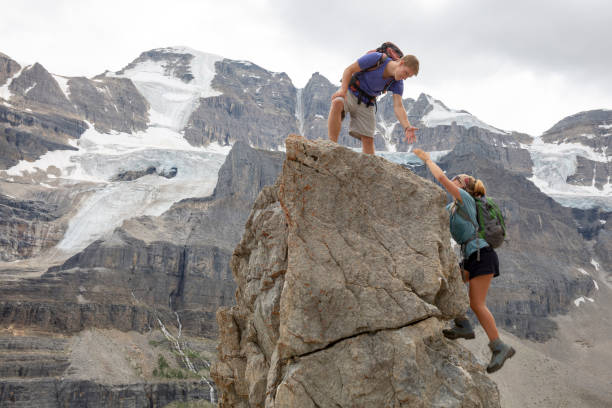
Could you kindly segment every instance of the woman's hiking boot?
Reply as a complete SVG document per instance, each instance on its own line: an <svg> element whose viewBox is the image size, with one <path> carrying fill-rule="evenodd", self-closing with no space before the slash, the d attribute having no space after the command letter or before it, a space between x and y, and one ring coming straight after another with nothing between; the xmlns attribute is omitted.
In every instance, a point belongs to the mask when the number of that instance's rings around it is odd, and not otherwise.
<svg viewBox="0 0 612 408"><path fill-rule="evenodd" d="M490 362L486 369L487 373L492 373L500 369L503 365L506 360L510 358L515 354L515 350L510 346L501 341L498 337L497 339L489 343L489 347L492 353L491 361Z"/></svg>
<svg viewBox="0 0 612 408"><path fill-rule="evenodd" d="M468 318L462 317L460 318L455 318L454 321L455 325L450 329L444 329L443 334L446 338L453 339L461 338L468 339L474 339L475 335L471 324Z"/></svg>

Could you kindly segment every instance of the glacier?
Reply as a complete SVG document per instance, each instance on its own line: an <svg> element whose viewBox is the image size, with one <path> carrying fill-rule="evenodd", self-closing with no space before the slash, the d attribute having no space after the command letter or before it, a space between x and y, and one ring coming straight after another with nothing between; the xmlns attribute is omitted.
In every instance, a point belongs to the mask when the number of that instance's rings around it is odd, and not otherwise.
<svg viewBox="0 0 612 408"><path fill-rule="evenodd" d="M147 61L138 63L135 67L128 69L121 75L107 72L106 75L131 79L138 90L150 104L150 126L157 126L166 127L178 132L183 130L189 118L197 106L200 98L204 98L221 95L221 93L213 89L212 82L215 75L215 62L221 61L223 57L194 50L187 47L170 47L159 50L175 53L193 55L190 65L191 74L195 77L187 83L176 77L167 75L163 61Z"/></svg>
<svg viewBox="0 0 612 408"><path fill-rule="evenodd" d="M91 183L90 196L83 201L70 221L66 233L55 249L67 254L75 253L114 230L126 219L145 215L159 216L174 203L186 198L208 196L213 192L219 170L232 146L212 144L205 148L190 146L178 132L158 127L131 134L116 132L102 135L90 124L89 128L79 139L71 142L79 151L56 150L48 152L34 162L22 161L6 171L8 175L21 176L41 171L48 172L47 179L55 181L54 185L59 186L77 183ZM168 172L173 168L177 169L176 177L170 179L155 175L148 175L132 181L110 181L120 173L129 170L144 170L154 166L158 172Z"/></svg>
<svg viewBox="0 0 612 408"><path fill-rule="evenodd" d="M521 146L529 150L533 163L533 174L530 180L544 193L563 205L569 207L585 209L600 207L607 211L612 211L612 185L609 180L600 191L594 184L590 186L580 186L567 183L567 178L576 173L577 157L580 156L593 161L609 163L609 159L605 151L599 152L588 146L577 143L545 143L540 137L536 137L532 144Z"/></svg>

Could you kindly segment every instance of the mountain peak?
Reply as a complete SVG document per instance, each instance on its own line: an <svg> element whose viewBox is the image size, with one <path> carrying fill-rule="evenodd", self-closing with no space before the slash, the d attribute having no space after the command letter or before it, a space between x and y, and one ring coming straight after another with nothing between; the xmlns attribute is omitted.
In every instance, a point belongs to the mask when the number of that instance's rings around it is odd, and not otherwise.
<svg viewBox="0 0 612 408"><path fill-rule="evenodd" d="M411 110L410 114L420 118L421 123L428 127L434 127L442 125L451 125L455 123L466 128L477 127L487 130L494 133L503 134L507 134L508 132L501 130L487 124L465 110L454 110L449 108L442 102L425 93L421 93Z"/></svg>
<svg viewBox="0 0 612 408"><path fill-rule="evenodd" d="M584 111L566 117L558 122L548 130L544 132L544 135L561 132L573 127L584 126L603 126L604 128L612 124L612 110L600 109L596 110Z"/></svg>

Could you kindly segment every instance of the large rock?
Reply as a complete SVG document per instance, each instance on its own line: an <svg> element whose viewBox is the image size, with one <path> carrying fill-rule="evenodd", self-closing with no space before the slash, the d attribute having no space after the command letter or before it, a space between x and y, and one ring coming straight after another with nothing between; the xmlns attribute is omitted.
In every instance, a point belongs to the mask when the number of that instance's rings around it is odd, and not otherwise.
<svg viewBox="0 0 612 408"><path fill-rule="evenodd" d="M242 240L234 252L231 265L237 284L237 307L220 309L217 315L220 328L220 362L210 371L222 392L221 407L430 406L499 406L498 390L468 352L441 337L442 321L465 312L468 299L459 277L455 256L451 249L444 192L402 167L375 156L363 155L327 141L312 142L293 134L287 140L287 158L277 184L263 189L254 206Z"/></svg>

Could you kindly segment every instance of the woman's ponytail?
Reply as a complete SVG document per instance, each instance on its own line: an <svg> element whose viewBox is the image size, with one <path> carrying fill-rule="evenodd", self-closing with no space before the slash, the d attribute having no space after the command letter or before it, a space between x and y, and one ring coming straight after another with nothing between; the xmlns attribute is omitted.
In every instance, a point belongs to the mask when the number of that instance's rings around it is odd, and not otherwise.
<svg viewBox="0 0 612 408"><path fill-rule="evenodd" d="M479 179L475 179L475 184L474 182L473 190L470 194L475 197L482 197L486 195L486 189L483 182Z"/></svg>
<svg viewBox="0 0 612 408"><path fill-rule="evenodd" d="M477 179L472 176L465 174L461 174L456 176L452 180L458 179L463 189L468 192L471 196L476 197L482 197L486 195L486 189L483 182L479 179Z"/></svg>

